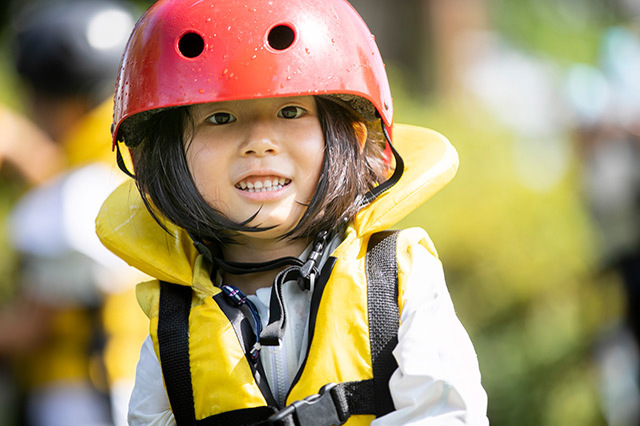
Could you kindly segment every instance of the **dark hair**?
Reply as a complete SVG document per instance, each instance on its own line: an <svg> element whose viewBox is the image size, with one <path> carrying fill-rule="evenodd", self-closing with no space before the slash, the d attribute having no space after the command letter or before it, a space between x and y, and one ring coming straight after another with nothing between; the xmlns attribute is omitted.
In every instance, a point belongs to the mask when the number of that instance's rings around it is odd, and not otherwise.
<svg viewBox="0 0 640 426"><path fill-rule="evenodd" d="M259 232L267 228L246 226L255 216L241 223L233 222L207 204L196 188L188 168L184 148L184 129L194 124L186 106L160 111L141 123L138 133L144 135L144 140L136 145L136 141L126 141L131 145L138 189L147 208L157 221L159 213L187 231L195 238L204 242L218 241L224 244L232 243L238 231ZM325 151L320 178L313 197L299 223L282 237L292 239L313 237L323 230L329 231L342 223L352 220L362 205L364 194L387 177L388 169L383 160L384 143L378 123L367 123L367 141L362 152L354 126L361 122L351 110L329 99L316 97L319 118L325 141Z"/></svg>

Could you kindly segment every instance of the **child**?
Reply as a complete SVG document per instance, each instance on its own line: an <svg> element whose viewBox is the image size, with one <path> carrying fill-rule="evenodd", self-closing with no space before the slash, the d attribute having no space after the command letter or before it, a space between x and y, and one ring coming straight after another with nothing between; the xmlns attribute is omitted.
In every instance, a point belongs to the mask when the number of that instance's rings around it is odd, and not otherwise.
<svg viewBox="0 0 640 426"><path fill-rule="evenodd" d="M98 234L108 247L130 263L158 279L138 286L138 301L150 319L150 336L142 347L129 415L130 424L321 425L487 424L486 403L474 350L452 307L435 249L423 229L380 235L452 179L457 166L457 154L443 137L426 129L392 124L392 102L384 67L375 42L362 20L345 0L251 0L238 3L209 0L159 0L140 19L126 49L116 91L113 135L116 148L122 141L130 150L139 197L130 185L121 186L106 202L98 219ZM391 146L391 128L396 146L406 154L406 166Z"/></svg>

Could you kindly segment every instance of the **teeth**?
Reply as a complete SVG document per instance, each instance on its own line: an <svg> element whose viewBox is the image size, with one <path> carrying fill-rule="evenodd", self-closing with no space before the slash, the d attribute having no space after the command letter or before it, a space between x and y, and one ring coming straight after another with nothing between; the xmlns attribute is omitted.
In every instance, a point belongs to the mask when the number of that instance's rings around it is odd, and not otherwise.
<svg viewBox="0 0 640 426"><path fill-rule="evenodd" d="M283 178L279 178L277 179L251 182L242 181L237 184L237 187L248 192L265 192L276 191L281 189L288 183L287 179Z"/></svg>
<svg viewBox="0 0 640 426"><path fill-rule="evenodd" d="M271 192L276 191L280 189L282 189L283 186L279 185L275 185L277 186L272 186L268 188L252 189L248 189L245 191L253 193L256 192Z"/></svg>

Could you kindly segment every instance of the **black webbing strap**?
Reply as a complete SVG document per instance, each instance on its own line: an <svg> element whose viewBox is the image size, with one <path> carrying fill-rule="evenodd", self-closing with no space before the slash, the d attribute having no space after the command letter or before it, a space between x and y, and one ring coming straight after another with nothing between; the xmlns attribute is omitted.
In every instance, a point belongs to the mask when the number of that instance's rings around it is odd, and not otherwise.
<svg viewBox="0 0 640 426"><path fill-rule="evenodd" d="M365 380L339 383L337 386L344 396L347 405L345 409L350 415L369 414L374 414L376 410L374 379Z"/></svg>
<svg viewBox="0 0 640 426"><path fill-rule="evenodd" d="M267 418L275 412L274 407L264 406L242 409L241 409L224 412L195 422L197 426L247 426L257 424L258 421Z"/></svg>
<svg viewBox="0 0 640 426"><path fill-rule="evenodd" d="M158 336L160 360L170 405L178 426L195 425L195 412L190 368L189 349L189 317L192 295L192 291L190 287L173 284L161 281L158 327Z"/></svg>
<svg viewBox="0 0 640 426"><path fill-rule="evenodd" d="M394 410L394 407L388 384L391 376L397 368L397 363L392 353L398 342L399 313L398 300L398 282L396 248L398 231L384 231L372 235L369 241L366 260L366 269L368 285L368 306L369 328L375 399L375 416L379 417Z"/></svg>

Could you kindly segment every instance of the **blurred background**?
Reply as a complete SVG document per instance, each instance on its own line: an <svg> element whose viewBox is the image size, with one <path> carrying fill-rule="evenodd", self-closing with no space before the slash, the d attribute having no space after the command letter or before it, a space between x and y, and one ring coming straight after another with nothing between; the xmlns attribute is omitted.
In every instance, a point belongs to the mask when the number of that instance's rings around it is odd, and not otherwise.
<svg viewBox="0 0 640 426"><path fill-rule="evenodd" d="M640 281L640 2L631 0L351 0L376 36L390 77L397 121L435 128L449 138L460 153L460 173L448 187L401 223L402 227L418 225L427 228L438 249L457 312L475 344L489 400L489 417L492 425L640 425L640 401L637 345ZM25 193L73 163L45 139L26 156L29 161L11 160L10 137L4 123L0 143L0 218L5 225L0 230L0 305L10 312L20 298L25 256L11 230L16 207ZM30 89L14 68L14 27L26 2L0 4L0 99L6 123L19 123L23 118L35 121ZM0 424L21 424L26 421L17 404L28 399L12 378L15 350L3 353L0 335L0 359L6 372L0 390ZM153 2L139 1L126 4L135 18ZM105 149L91 158L108 155L108 118L101 134ZM116 305L116 316L124 317L128 304ZM135 348L141 334L128 336ZM101 390L111 387L108 373ZM112 409L112 421L117 423L117 409ZM48 153L40 164L37 153ZM0 333L12 329L3 328L0 312ZM95 386L96 373L88 376Z"/></svg>

